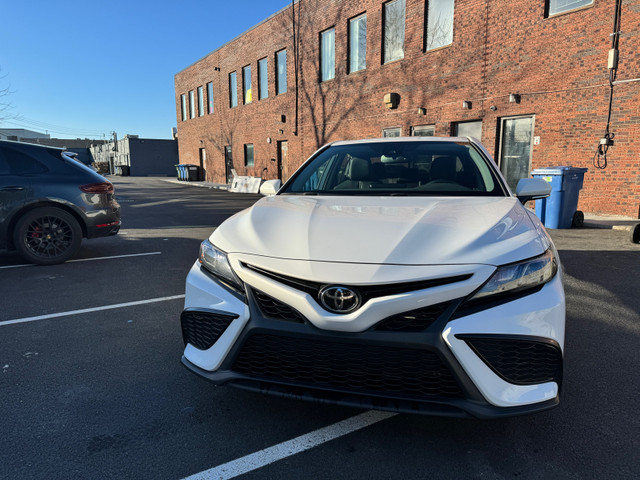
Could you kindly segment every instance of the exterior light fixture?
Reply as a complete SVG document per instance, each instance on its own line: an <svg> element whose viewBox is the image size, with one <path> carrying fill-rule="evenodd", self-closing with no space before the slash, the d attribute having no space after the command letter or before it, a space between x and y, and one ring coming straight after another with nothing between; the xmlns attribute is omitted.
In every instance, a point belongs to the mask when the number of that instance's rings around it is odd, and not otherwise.
<svg viewBox="0 0 640 480"><path fill-rule="evenodd" d="M492 111L496 111L497 109L497 107L495 105L491 105L493 106L490 106L490 110Z"/></svg>
<svg viewBox="0 0 640 480"><path fill-rule="evenodd" d="M521 96L522 95L513 93L509 95L509 102L511 103L515 103L519 104L521 101Z"/></svg>
<svg viewBox="0 0 640 480"><path fill-rule="evenodd" d="M472 102L470 101L463 101L462 106L463 109L468 110L472 109Z"/></svg>
<svg viewBox="0 0 640 480"><path fill-rule="evenodd" d="M383 101L385 105L388 109L393 109L397 108L398 105L400 100L400 95L397 93L392 92L384 95Z"/></svg>
<svg viewBox="0 0 640 480"><path fill-rule="evenodd" d="M426 108L420 107L418 107L417 112L420 115L426 115Z"/></svg>

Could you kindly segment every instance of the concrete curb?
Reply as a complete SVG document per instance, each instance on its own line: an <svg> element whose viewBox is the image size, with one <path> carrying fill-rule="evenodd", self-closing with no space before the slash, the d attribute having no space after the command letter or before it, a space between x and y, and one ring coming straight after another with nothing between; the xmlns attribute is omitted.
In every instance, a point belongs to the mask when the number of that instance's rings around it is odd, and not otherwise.
<svg viewBox="0 0 640 480"><path fill-rule="evenodd" d="M229 191L230 186L226 184L220 184L208 182L196 181L185 181L169 178L170 179L164 178L163 181L170 183L188 186L192 186L196 187L214 189Z"/></svg>

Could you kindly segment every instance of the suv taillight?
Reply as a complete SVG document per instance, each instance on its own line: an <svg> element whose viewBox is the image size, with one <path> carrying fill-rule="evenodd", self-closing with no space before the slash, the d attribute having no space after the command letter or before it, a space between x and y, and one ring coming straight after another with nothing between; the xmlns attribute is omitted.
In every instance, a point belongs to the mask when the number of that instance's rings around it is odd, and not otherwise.
<svg viewBox="0 0 640 480"><path fill-rule="evenodd" d="M81 191L85 193L98 194L103 194L114 193L114 189L113 185L109 182L100 182L102 183L97 183L84 185L79 187Z"/></svg>

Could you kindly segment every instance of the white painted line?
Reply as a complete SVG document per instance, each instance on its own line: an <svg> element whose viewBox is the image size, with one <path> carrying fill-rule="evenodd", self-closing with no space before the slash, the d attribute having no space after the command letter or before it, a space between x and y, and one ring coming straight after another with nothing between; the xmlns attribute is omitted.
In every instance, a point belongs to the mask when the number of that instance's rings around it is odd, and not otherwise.
<svg viewBox="0 0 640 480"><path fill-rule="evenodd" d="M371 410L361 414L282 443L259 451L210 469L185 478L184 480L203 480L214 479L219 480L230 479L265 466L280 460L356 431L396 415L398 413Z"/></svg>
<svg viewBox="0 0 640 480"><path fill-rule="evenodd" d="M17 268L26 267L30 267L37 266L34 264L20 264L18 265L13 265L5 266L1 266L0 269L6 269Z"/></svg>
<svg viewBox="0 0 640 480"><path fill-rule="evenodd" d="M147 253L129 254L116 256L98 257L70 260L64 263L84 262L89 261L113 259L132 257L153 255L157 255L163 252L149 252ZM34 264L22 264L18 265L0 266L0 269L6 269L24 267L28 267L37 266Z"/></svg>
<svg viewBox="0 0 640 480"><path fill-rule="evenodd" d="M114 259L132 257L142 256L157 255L161 254L163 252L146 252L148 253L129 254L116 256L98 257L82 259L70 260L65 263L81 262L99 260Z"/></svg>
<svg viewBox="0 0 640 480"><path fill-rule="evenodd" d="M144 300L110 305L57 313L36 316L4 321L0 321L0 326L37 321L54 318L95 312L121 308L173 300L182 299L186 296L183 294L181 295L177 295Z"/></svg>

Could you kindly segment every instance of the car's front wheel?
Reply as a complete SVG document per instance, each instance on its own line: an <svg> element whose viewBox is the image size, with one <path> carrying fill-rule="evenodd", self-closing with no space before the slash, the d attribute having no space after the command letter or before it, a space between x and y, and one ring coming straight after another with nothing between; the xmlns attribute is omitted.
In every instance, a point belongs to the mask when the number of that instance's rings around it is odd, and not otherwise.
<svg viewBox="0 0 640 480"><path fill-rule="evenodd" d="M43 265L48 265L61 263L71 258L80 247L82 239L82 230L77 220L69 213L59 208L53 207L39 208L28 212L18 221L14 234L14 244L18 252L26 261Z"/></svg>

